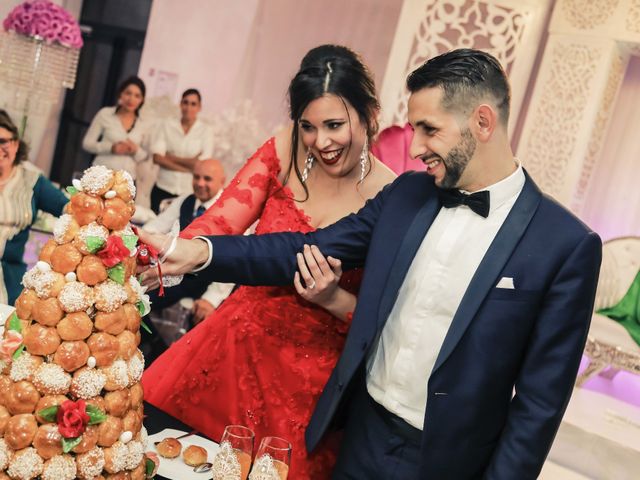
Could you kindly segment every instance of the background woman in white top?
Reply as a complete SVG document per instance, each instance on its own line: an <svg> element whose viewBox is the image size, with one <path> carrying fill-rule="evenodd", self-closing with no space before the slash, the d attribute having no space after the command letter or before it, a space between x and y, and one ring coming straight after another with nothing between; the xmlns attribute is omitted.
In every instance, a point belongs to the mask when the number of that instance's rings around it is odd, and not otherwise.
<svg viewBox="0 0 640 480"><path fill-rule="evenodd" d="M87 151L96 155L93 165L104 165L112 169L123 169L130 173L132 177L136 179L136 164L144 160L147 156L147 152L142 148L147 132L147 125L139 116L140 109L143 105L146 91L144 82L138 76L132 76L123 81L118 90L117 107L105 107L98 111L83 139L83 148Z"/></svg>
<svg viewBox="0 0 640 480"><path fill-rule="evenodd" d="M212 158L213 146L213 134L212 129L197 118L201 108L201 95L197 89L187 89L182 95L180 105L181 119L171 118L166 119L154 133L152 145L153 161L160 166L156 183L151 192L151 207L157 214L160 203L164 199L192 193L192 174L194 165L197 161Z"/></svg>

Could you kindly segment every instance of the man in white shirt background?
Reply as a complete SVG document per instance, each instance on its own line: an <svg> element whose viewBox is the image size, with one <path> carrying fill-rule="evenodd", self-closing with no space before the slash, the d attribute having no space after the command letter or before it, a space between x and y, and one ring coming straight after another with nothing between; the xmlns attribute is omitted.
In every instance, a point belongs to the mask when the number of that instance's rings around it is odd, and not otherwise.
<svg viewBox="0 0 640 480"><path fill-rule="evenodd" d="M213 129L198 119L202 100L199 91L195 89L187 89L182 95L180 105L181 119L168 118L160 124L152 139L153 162L160 166L156 182L151 192L151 208L158 214L160 207L160 202L165 199L191 193L191 174L198 161L213 158Z"/></svg>
<svg viewBox="0 0 640 480"><path fill-rule="evenodd" d="M178 196L173 200L169 206L154 219L148 222L143 226L144 230L155 233L169 233L175 223L179 222L181 231L196 218L204 213L216 200L220 195L226 179L222 165L217 159L206 159L196 163L191 177L192 193ZM154 311L161 310L175 304L183 298L194 298L192 322L196 324L206 318L228 296L233 288L234 284L222 283L215 282L210 284L203 282L192 276L186 276L181 284L170 288L165 288L165 295L161 297L157 296L157 291L151 292Z"/></svg>

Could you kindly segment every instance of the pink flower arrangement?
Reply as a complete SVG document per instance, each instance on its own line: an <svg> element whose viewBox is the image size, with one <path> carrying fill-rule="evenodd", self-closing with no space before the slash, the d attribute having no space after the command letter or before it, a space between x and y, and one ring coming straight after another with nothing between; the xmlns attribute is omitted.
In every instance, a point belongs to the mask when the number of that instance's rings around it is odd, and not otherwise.
<svg viewBox="0 0 640 480"><path fill-rule="evenodd" d="M78 49L82 47L83 41L78 23L68 11L48 0L28 0L14 8L4 20L3 25L5 31L12 32L32 37L39 37L43 39L49 44L57 42L64 46Z"/></svg>

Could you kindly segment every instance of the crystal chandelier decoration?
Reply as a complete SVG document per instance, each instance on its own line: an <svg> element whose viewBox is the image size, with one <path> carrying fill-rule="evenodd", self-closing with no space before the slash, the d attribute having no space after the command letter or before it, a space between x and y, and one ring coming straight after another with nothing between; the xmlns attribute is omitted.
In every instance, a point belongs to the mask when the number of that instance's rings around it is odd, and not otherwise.
<svg viewBox="0 0 640 480"><path fill-rule="evenodd" d="M47 0L31 0L19 5L12 10L3 22L4 31L0 35L0 82L4 87L14 90L15 108L23 112L21 135L23 135L29 113L43 113L50 104L58 100L61 88L74 88L76 73L82 40L79 25L72 15L61 7Z"/></svg>

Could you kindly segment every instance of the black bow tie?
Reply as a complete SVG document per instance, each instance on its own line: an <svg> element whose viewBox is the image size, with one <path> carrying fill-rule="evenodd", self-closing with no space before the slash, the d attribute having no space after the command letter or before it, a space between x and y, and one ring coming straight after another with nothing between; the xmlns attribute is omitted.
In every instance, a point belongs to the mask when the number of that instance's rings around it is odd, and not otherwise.
<svg viewBox="0 0 640 480"><path fill-rule="evenodd" d="M486 190L477 192L472 194L466 194L454 189L442 189L438 191L440 200L445 208L453 208L462 205L466 205L473 211L482 217L487 218L490 210L490 192Z"/></svg>

